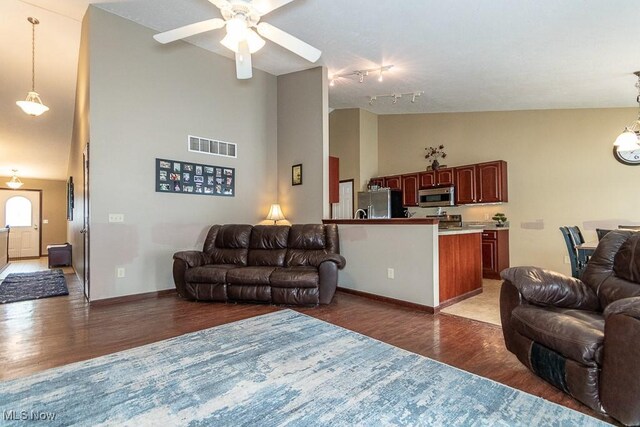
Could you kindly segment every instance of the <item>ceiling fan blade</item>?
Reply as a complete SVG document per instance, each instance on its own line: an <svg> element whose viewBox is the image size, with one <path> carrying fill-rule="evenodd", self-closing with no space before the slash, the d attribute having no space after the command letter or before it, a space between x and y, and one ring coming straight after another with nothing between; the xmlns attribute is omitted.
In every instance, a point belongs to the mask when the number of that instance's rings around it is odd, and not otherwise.
<svg viewBox="0 0 640 427"><path fill-rule="evenodd" d="M229 1L227 0L209 0L209 2L213 4L220 9L226 8L230 8L231 5Z"/></svg>
<svg viewBox="0 0 640 427"><path fill-rule="evenodd" d="M254 0L250 3L256 11L262 16L267 14L274 10L283 6L293 1L294 0Z"/></svg>
<svg viewBox="0 0 640 427"><path fill-rule="evenodd" d="M239 42L238 51L235 55L236 63L236 70L238 79L248 79L252 78L252 65L251 56L248 45L246 41Z"/></svg>
<svg viewBox="0 0 640 427"><path fill-rule="evenodd" d="M265 22L262 22L255 27L260 35L289 50L307 60L313 63L319 59L322 53L321 51L293 36Z"/></svg>
<svg viewBox="0 0 640 427"><path fill-rule="evenodd" d="M217 18L212 19L188 25L154 35L153 38L160 43L164 44L212 30L218 29L224 27L226 23L223 19Z"/></svg>

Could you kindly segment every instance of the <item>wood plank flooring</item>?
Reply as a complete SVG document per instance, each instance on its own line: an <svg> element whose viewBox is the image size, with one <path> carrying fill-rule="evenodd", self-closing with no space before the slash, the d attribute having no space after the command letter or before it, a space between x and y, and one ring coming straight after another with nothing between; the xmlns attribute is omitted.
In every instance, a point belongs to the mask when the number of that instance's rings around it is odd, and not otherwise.
<svg viewBox="0 0 640 427"><path fill-rule="evenodd" d="M88 359L214 326L279 310L284 307L263 305L239 304L200 303L183 300L174 295L111 305L90 307L83 299L80 280L73 274L66 274L70 295L34 301L27 301L0 305L0 381L24 376L50 368ZM338 292L332 304L315 308L292 308L300 312L513 387L576 410L607 420L543 381L529 371L505 348L500 327L446 314L433 315L344 293Z"/></svg>

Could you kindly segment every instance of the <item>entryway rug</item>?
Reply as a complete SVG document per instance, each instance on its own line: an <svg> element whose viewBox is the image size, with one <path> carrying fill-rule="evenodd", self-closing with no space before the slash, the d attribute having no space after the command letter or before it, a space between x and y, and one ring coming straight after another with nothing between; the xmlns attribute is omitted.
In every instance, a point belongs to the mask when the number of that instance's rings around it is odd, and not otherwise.
<svg viewBox="0 0 640 427"><path fill-rule="evenodd" d="M9 424L22 413L54 419L56 425L106 425L281 426L372 426L389 425L468 426L592 426L605 425L601 421L517 390L319 320L287 309L158 342L133 349L53 369L25 378L0 383L0 410Z"/></svg>
<svg viewBox="0 0 640 427"><path fill-rule="evenodd" d="M0 285L0 303L8 303L28 300L45 298L69 294L63 271L59 269L43 271L28 273L14 273L7 275Z"/></svg>

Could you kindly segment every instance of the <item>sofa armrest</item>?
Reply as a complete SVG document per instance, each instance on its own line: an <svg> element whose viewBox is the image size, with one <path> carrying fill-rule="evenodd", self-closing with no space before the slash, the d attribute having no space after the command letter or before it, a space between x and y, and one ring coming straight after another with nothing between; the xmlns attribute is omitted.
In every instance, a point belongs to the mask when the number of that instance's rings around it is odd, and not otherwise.
<svg viewBox="0 0 640 427"><path fill-rule="evenodd" d="M637 380L640 376L640 297L632 297L618 300L608 305L605 311L604 355L600 380L600 396L602 404L606 412L617 420L626 425L640 425L640 381Z"/></svg>
<svg viewBox="0 0 640 427"><path fill-rule="evenodd" d="M339 269L343 269L346 265L346 259L342 256L340 254L332 253L326 253L317 260L317 264L319 267L322 263L327 262L332 262L336 264L338 268Z"/></svg>
<svg viewBox="0 0 640 427"><path fill-rule="evenodd" d="M624 315L640 320L640 296L638 297L632 297L620 299L612 303L607 306L604 312L605 319L610 316L620 314Z"/></svg>
<svg viewBox="0 0 640 427"><path fill-rule="evenodd" d="M174 260L178 259L184 261L190 269L191 268L196 267L204 265L208 263L208 255L203 252L199 251L182 251L174 254L173 257Z"/></svg>
<svg viewBox="0 0 640 427"><path fill-rule="evenodd" d="M528 267L514 267L503 270L500 276L505 280L511 282L517 289L525 300L530 303L545 306L552 306L562 308L574 308L586 310L598 310L600 306L596 293L584 283L578 279L540 268L526 266Z"/></svg>

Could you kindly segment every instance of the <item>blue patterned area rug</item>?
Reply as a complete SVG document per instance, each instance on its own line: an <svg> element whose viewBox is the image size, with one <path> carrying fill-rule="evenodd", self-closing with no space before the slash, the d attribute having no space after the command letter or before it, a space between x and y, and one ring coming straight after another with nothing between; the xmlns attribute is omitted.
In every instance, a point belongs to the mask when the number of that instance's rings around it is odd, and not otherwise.
<svg viewBox="0 0 640 427"><path fill-rule="evenodd" d="M478 426L512 425L531 426L595 426L604 424L596 419L503 385L290 310L283 310L82 362L53 369L25 378L0 383L0 408L5 422L17 424L20 416L53 419L56 425L103 425L280 426L377 426L381 425Z"/></svg>
<svg viewBox="0 0 640 427"><path fill-rule="evenodd" d="M69 294L64 275L61 269L52 270L27 273L10 273L0 284L0 303L7 303L65 295Z"/></svg>

